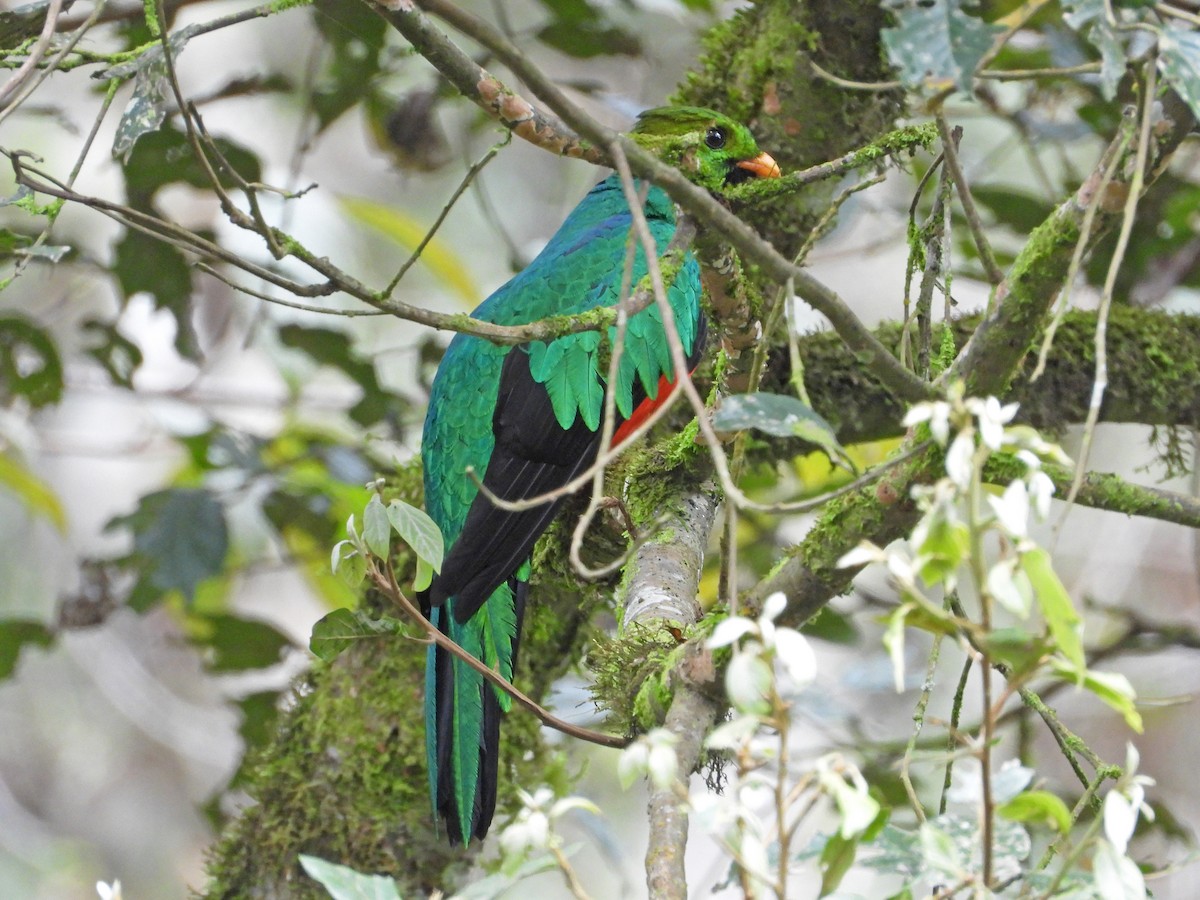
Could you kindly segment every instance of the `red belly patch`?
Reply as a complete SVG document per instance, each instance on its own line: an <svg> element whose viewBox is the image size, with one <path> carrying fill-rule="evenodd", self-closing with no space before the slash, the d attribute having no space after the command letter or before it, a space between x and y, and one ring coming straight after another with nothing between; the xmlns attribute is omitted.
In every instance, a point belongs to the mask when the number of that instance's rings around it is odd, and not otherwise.
<svg viewBox="0 0 1200 900"><path fill-rule="evenodd" d="M636 429L657 409L665 403L677 386L664 375L660 377L656 398L646 397L633 411L630 417L619 426L614 433L611 446L618 446L626 440L632 432Z"/></svg>

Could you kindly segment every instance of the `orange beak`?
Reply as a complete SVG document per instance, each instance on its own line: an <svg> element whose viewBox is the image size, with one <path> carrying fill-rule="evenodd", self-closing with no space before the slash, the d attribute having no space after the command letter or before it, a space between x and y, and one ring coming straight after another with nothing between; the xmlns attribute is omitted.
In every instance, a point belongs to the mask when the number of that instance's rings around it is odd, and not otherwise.
<svg viewBox="0 0 1200 900"><path fill-rule="evenodd" d="M757 156L748 160L743 160L736 163L736 167L746 170L761 178L777 178L781 176L781 170L776 161L767 152L762 152Z"/></svg>

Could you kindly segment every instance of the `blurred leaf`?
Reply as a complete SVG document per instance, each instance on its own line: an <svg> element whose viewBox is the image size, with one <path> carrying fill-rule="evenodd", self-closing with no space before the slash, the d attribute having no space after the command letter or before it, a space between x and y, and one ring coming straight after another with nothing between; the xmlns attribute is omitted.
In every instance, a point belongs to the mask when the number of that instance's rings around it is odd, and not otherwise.
<svg viewBox="0 0 1200 900"><path fill-rule="evenodd" d="M239 728L239 732L246 744L247 750L265 746L273 736L279 716L279 701L280 693L276 691L263 691L250 694L236 701L242 712L242 722ZM239 776L243 774L243 769L239 768Z"/></svg>
<svg viewBox="0 0 1200 900"><path fill-rule="evenodd" d="M280 340L286 346L302 351L316 362L336 368L343 372L362 388L362 398L348 411L351 418L360 425L367 426L397 418L399 400L379 384L373 362L360 356L351 337L342 331L296 325L286 325L279 329Z"/></svg>
<svg viewBox="0 0 1200 900"><path fill-rule="evenodd" d="M559 20L546 25L536 35L543 43L570 56L583 59L606 55L640 56L642 49L641 43L636 35L618 26L589 21L578 23Z"/></svg>
<svg viewBox="0 0 1200 900"><path fill-rule="evenodd" d="M1200 117L1200 33L1175 29L1167 29L1159 38L1159 57L1162 67L1164 81L1171 86L1188 105L1195 116Z"/></svg>
<svg viewBox="0 0 1200 900"><path fill-rule="evenodd" d="M521 881L540 873L558 869L558 862L548 853L542 853L524 861L512 871L503 870L472 881L452 896L449 900L499 900L504 897L511 897L513 888ZM559 851L569 855L573 850L578 849L577 845Z"/></svg>
<svg viewBox="0 0 1200 900"><path fill-rule="evenodd" d="M1058 649L1071 664L1081 672L1085 669L1084 651L1080 634L1081 621L1070 597L1054 569L1048 552L1041 548L1035 548L1020 554L1020 566L1028 577L1036 593L1043 616Z"/></svg>
<svg viewBox="0 0 1200 900"><path fill-rule="evenodd" d="M952 576L958 569L969 549L970 543L970 532L965 523L938 516L932 520L920 545L914 548L920 577L928 584L940 584Z"/></svg>
<svg viewBox="0 0 1200 900"><path fill-rule="evenodd" d="M196 159L186 135L173 127L169 126L144 136L139 140L122 167L131 206L146 211L155 193L165 185L182 182L201 189L211 189L211 184L207 170ZM255 154L244 147L225 138L215 138L214 142L229 165L246 181L258 182L263 180L261 162Z"/></svg>
<svg viewBox="0 0 1200 900"><path fill-rule="evenodd" d="M39 327L23 315L10 313L0 315L0 396L22 395L32 406L38 407L57 402L61 398L63 387L62 363L56 345L49 332Z"/></svg>
<svg viewBox="0 0 1200 900"><path fill-rule="evenodd" d="M821 639L835 644L850 645L856 643L862 634L851 618L835 611L828 606L825 606L802 626L801 630L807 637Z"/></svg>
<svg viewBox="0 0 1200 900"><path fill-rule="evenodd" d="M1101 54L1101 72L1100 79L1101 93L1105 100L1111 101L1115 98L1118 85L1125 72L1128 62L1123 43L1114 28L1109 16L1105 0L1063 0L1064 20L1068 26L1084 36Z"/></svg>
<svg viewBox="0 0 1200 900"><path fill-rule="evenodd" d="M1012 677L1022 676L1038 666L1052 651L1053 647L1046 638L1033 635L1019 628L1012 627L995 629L979 637L979 644L987 650L992 659L1006 664L1012 669Z"/></svg>
<svg viewBox="0 0 1200 900"><path fill-rule="evenodd" d="M0 453L0 485L16 496L29 511L42 516L49 520L60 533L65 533L67 527L66 514L55 492L44 482L12 456L5 453Z"/></svg>
<svg viewBox="0 0 1200 900"><path fill-rule="evenodd" d="M336 0L317 0L314 4L314 22L332 50L328 65L321 74L312 96L312 106L319 124L319 130L323 130L347 110L361 103L365 89L380 75L380 58L387 32L387 23L366 4L340 2Z"/></svg>
<svg viewBox="0 0 1200 900"><path fill-rule="evenodd" d="M778 437L798 437L823 449L832 460L844 462L849 467L853 467L852 461L836 439L836 433L831 425L807 405L792 396L759 392L752 394L731 395L723 398L713 417L713 426L720 431L737 431L753 428Z"/></svg>
<svg viewBox="0 0 1200 900"><path fill-rule="evenodd" d="M845 838L839 832L833 834L826 843L820 855L820 866L822 875L820 897L824 897L836 890L842 879L854 862L859 842L857 837Z"/></svg>
<svg viewBox="0 0 1200 900"><path fill-rule="evenodd" d="M134 533L135 559L143 563L150 584L162 591L179 590L189 602L194 598L196 587L201 581L221 573L228 548L228 533L222 506L208 490L197 488L172 488L144 496L133 514L115 519L107 527L131 527Z"/></svg>
<svg viewBox="0 0 1200 900"><path fill-rule="evenodd" d="M335 658L353 644L364 639L373 639L400 633L403 628L398 620L388 617L374 620L361 610L338 609L328 614L314 624L309 646L314 655L327 662Z"/></svg>
<svg viewBox="0 0 1200 900"><path fill-rule="evenodd" d="M82 323L81 331L86 340L86 352L102 366L116 384L126 388L132 388L132 377L143 361L143 356L137 345L123 336L115 325L94 319L90 319Z"/></svg>
<svg viewBox="0 0 1200 900"><path fill-rule="evenodd" d="M175 247L136 230L128 229L117 245L113 268L126 300L143 291L154 297L155 308L169 310L176 323L175 347L184 358L197 360L200 353L192 323L192 272L182 252Z"/></svg>
<svg viewBox="0 0 1200 900"><path fill-rule="evenodd" d="M0 47L15 48L23 42L39 35L43 28L49 7L49 0L36 0L36 1L0 11ZM60 14L68 12L75 0L64 0L61 6Z"/></svg>
<svg viewBox="0 0 1200 900"><path fill-rule="evenodd" d="M46 647L53 642L53 633L43 624L31 621L7 620L0 620L0 678L8 678L16 667L21 651L27 645Z"/></svg>
<svg viewBox="0 0 1200 900"><path fill-rule="evenodd" d="M266 668L279 662L283 650L291 645L290 639L267 623L225 614L195 617L191 621L194 630L193 643L212 649L210 668L213 672L230 672Z"/></svg>
<svg viewBox="0 0 1200 900"><path fill-rule="evenodd" d="M35 239L29 235L0 228L0 260L20 256L43 260L53 263L59 262L72 250L70 246L48 244L44 243L35 245ZM32 194L22 185L18 190L19 197L0 199L0 206L10 205Z"/></svg>
<svg viewBox="0 0 1200 900"><path fill-rule="evenodd" d="M1066 834L1070 831L1072 824L1071 814L1064 802L1054 794L1040 790L1031 790L1019 794L997 808L998 814L1012 821L1019 822L1028 822L1048 825L1061 834Z"/></svg>
<svg viewBox="0 0 1200 900"><path fill-rule="evenodd" d="M1119 673L1076 668L1068 662L1057 658L1051 661L1057 673L1064 679L1080 683L1082 687L1095 695L1108 706L1121 714L1129 728L1138 733L1143 732L1143 721L1136 707L1136 693L1127 677Z"/></svg>
<svg viewBox="0 0 1200 900"><path fill-rule="evenodd" d="M970 91L974 70L986 52L991 48L994 37L1004 30L1003 26L989 24L963 10L961 0L884 0L884 7L893 13L897 23L895 27L882 29L881 35L890 63L900 70L900 79L909 87L936 93L951 84L964 91Z"/></svg>
<svg viewBox="0 0 1200 900"><path fill-rule="evenodd" d="M332 900L402 900L394 879L379 875L362 874L349 867L332 863L300 853L299 859L307 874L322 885L329 893Z"/></svg>
<svg viewBox="0 0 1200 900"><path fill-rule="evenodd" d="M409 253L415 250L427 234L428 226L392 207L364 198L344 196L339 198L342 206L352 218L389 238ZM467 273L467 267L451 246L436 236L423 249L420 261L444 284L472 303L478 298L477 288Z"/></svg>
<svg viewBox="0 0 1200 900"><path fill-rule="evenodd" d="M1028 234L1045 221L1053 210L1053 206L1041 197L1020 190L986 185L971 185L971 193L975 200L990 211L999 223L1022 235Z"/></svg>

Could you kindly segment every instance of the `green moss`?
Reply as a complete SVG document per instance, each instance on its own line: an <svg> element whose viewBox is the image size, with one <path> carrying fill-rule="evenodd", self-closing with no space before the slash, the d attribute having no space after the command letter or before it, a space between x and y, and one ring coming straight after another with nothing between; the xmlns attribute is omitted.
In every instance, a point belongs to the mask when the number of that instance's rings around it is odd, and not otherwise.
<svg viewBox="0 0 1200 900"><path fill-rule="evenodd" d="M593 675L592 694L597 706L607 711L606 727L614 733L632 735L644 732L661 723L670 705L672 694L670 674L682 656L685 647L661 624L650 626L635 624L618 639L601 635L596 637L588 655L588 667ZM637 691L631 694L630 685L638 685Z"/></svg>

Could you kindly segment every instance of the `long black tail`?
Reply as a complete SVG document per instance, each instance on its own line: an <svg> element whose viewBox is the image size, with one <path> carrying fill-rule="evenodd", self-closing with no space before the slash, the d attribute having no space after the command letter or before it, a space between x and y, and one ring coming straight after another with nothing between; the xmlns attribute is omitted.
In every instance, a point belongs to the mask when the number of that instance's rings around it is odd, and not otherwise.
<svg viewBox="0 0 1200 900"><path fill-rule="evenodd" d="M465 833L471 838L482 839L486 836L495 812L498 784L500 724L503 712L493 686L485 680L481 686L482 725L480 729L479 756L479 773L469 822L465 829L458 812L455 786L458 775L453 750L453 730L456 719L453 656L433 644L430 649L433 659L436 711L436 733L435 737L437 782L435 804L438 815L446 821L450 844L461 844ZM527 592L527 582L509 579L516 614L516 635L513 640L513 664L515 669ZM450 612L443 606L437 614L439 630L450 637Z"/></svg>

